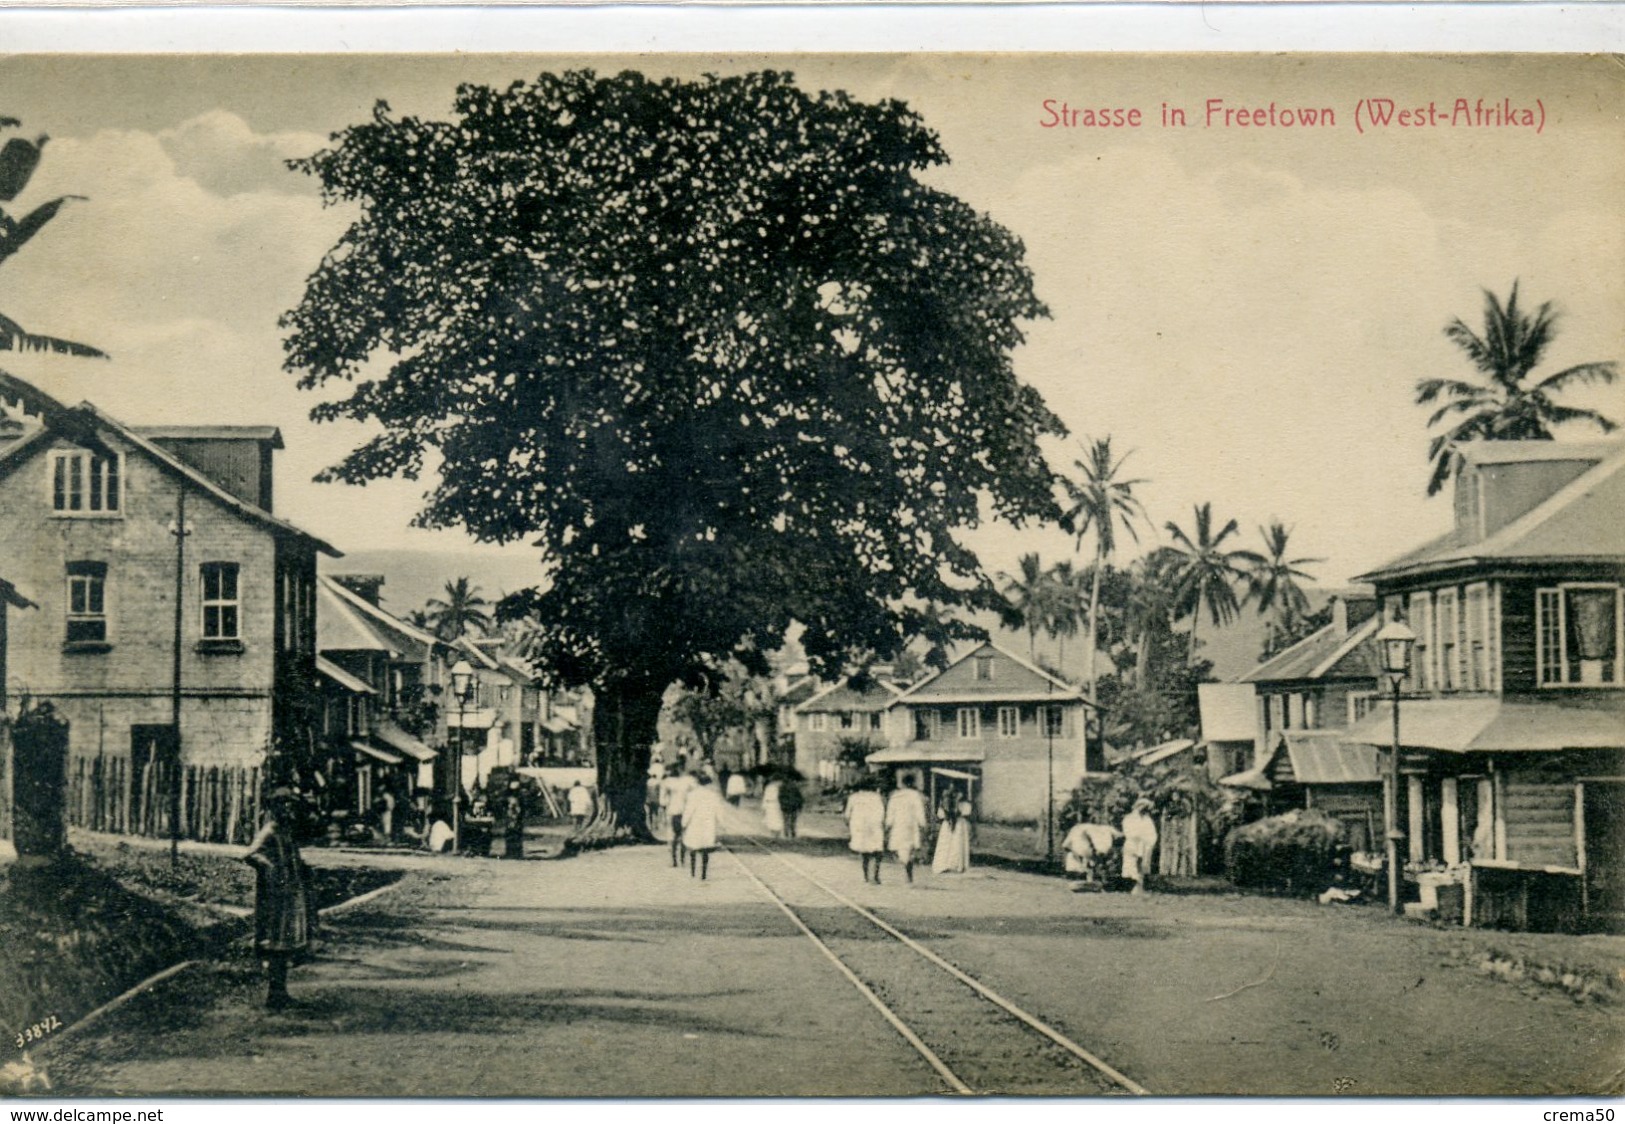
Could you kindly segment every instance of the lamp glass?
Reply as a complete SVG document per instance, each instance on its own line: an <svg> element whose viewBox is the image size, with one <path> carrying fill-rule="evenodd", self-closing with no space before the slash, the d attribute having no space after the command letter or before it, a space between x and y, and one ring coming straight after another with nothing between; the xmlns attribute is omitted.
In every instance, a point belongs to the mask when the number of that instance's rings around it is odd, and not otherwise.
<svg viewBox="0 0 1625 1124"><path fill-rule="evenodd" d="M1395 620L1383 627L1377 634L1376 638L1381 648L1381 655L1384 671L1391 675L1402 676L1408 673L1412 649L1416 640L1416 634L1402 622Z"/></svg>
<svg viewBox="0 0 1625 1124"><path fill-rule="evenodd" d="M452 688L454 693L461 702L468 700L473 674L473 670L470 664L465 660L460 659L452 668L450 673Z"/></svg>

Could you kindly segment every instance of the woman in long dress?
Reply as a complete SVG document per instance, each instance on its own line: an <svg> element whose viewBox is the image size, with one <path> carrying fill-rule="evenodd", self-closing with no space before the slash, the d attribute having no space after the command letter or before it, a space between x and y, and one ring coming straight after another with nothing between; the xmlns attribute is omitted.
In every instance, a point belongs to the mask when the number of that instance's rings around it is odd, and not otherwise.
<svg viewBox="0 0 1625 1124"><path fill-rule="evenodd" d="M309 950L311 909L308 873L293 833L293 791L282 786L272 790L265 799L266 819L243 859L256 869L255 920L255 950L266 966L268 985L266 1007L275 1011L291 1005L287 987L289 963Z"/></svg>
<svg viewBox="0 0 1625 1124"><path fill-rule="evenodd" d="M695 776L696 786L688 793L684 806L682 825L682 843L688 854L691 877L697 874L701 881L707 879L710 854L719 847L719 825L722 809L722 799L709 776L701 772Z"/></svg>
<svg viewBox="0 0 1625 1124"><path fill-rule="evenodd" d="M970 863L970 819L972 807L968 799L961 798L957 800L950 798L938 811L939 828L932 866L934 873L961 873L967 871Z"/></svg>
<svg viewBox="0 0 1625 1124"><path fill-rule="evenodd" d="M769 781L763 791L762 800L762 811L764 828L772 837L779 837L784 833L785 825L783 810L778 801L782 787L781 781L776 778Z"/></svg>

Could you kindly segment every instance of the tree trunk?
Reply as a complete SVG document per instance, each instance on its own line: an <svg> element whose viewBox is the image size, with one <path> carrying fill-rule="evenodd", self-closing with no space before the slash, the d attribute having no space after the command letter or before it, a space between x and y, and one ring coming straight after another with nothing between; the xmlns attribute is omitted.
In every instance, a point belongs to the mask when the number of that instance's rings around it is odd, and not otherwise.
<svg viewBox="0 0 1625 1124"><path fill-rule="evenodd" d="M654 685L648 680L622 680L596 686L593 719L599 786L614 818L616 835L640 841L654 840L646 820L645 795L652 746L656 738L665 684Z"/></svg>
<svg viewBox="0 0 1625 1124"><path fill-rule="evenodd" d="M1201 603L1199 599L1196 607L1193 611L1192 618L1192 625L1189 638L1189 645L1187 661L1187 667L1194 667L1198 642L1197 633L1201 609Z"/></svg>
<svg viewBox="0 0 1625 1124"><path fill-rule="evenodd" d="M1096 704L1096 652L1098 644L1098 617L1101 577L1104 561L1104 553L1097 542L1097 552L1091 587L1091 596L1087 634L1087 646L1085 656L1085 676L1088 692L1088 699L1091 704Z"/></svg>

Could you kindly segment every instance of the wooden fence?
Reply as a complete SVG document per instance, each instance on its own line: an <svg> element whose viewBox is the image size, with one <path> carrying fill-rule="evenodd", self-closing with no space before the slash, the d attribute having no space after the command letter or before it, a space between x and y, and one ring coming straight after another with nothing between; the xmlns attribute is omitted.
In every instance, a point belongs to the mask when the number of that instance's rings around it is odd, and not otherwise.
<svg viewBox="0 0 1625 1124"><path fill-rule="evenodd" d="M166 838L171 837L172 765L150 760L134 775L128 757L101 754L95 757L73 757L69 769L68 816L70 825L94 831ZM186 765L181 776L180 837L193 840L245 844L251 841L259 822L261 775L258 767Z"/></svg>

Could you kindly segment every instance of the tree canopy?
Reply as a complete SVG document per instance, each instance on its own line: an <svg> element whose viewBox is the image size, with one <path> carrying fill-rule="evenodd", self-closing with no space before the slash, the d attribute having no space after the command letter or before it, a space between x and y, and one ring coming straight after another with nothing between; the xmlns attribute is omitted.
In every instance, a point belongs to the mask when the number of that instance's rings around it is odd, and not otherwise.
<svg viewBox="0 0 1625 1124"><path fill-rule="evenodd" d="M1015 236L920 176L947 158L936 136L900 101L864 104L840 92L805 93L783 72L672 81L574 71L498 88L460 86L449 121L394 116L386 104L295 167L319 179L327 203L356 205L360 214L310 278L302 303L285 316L287 366L307 389L349 382L348 394L314 408L316 419L357 418L378 431L325 474L345 482L435 472L419 524L463 528L482 542L534 541L542 555L542 583L503 606L538 622L536 654L561 682L637 692L645 705L673 679L704 679L708 661L735 656L755 671L794 619L814 666L834 672L851 649L891 653L916 629L924 602L996 608L996 589L955 533L993 515L1016 523L1058 515L1038 441L1064 427L1011 369L1024 321L1045 315Z"/></svg>

